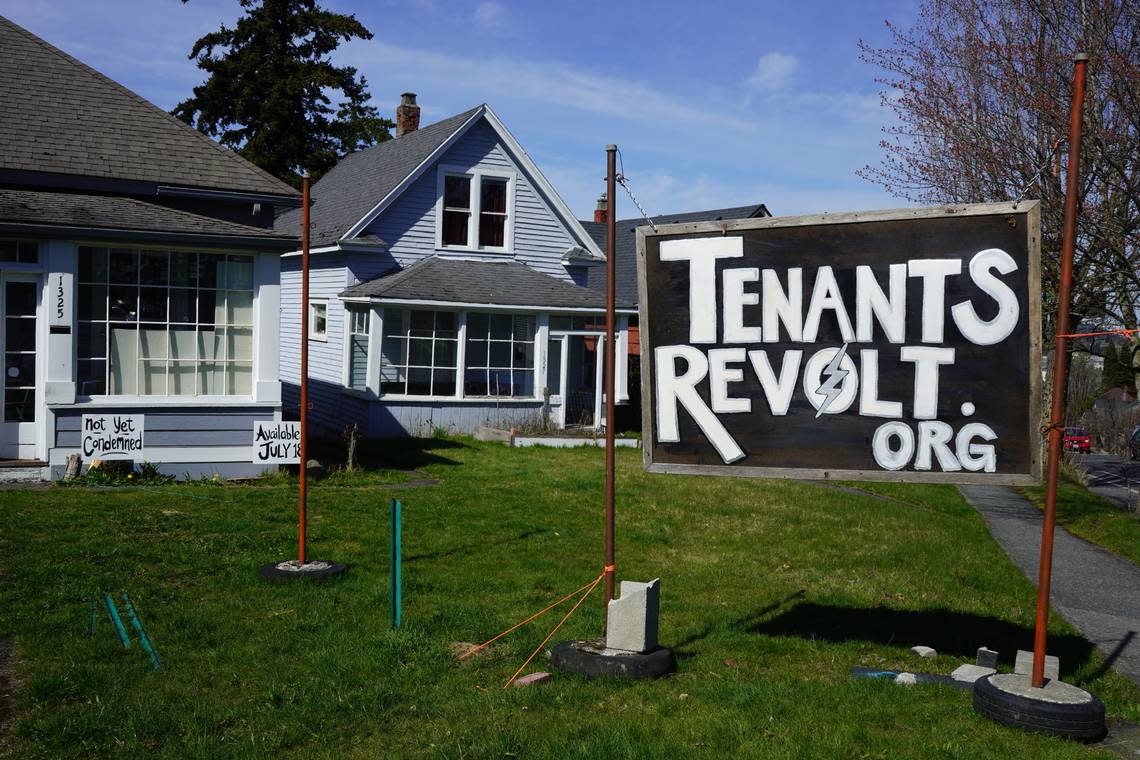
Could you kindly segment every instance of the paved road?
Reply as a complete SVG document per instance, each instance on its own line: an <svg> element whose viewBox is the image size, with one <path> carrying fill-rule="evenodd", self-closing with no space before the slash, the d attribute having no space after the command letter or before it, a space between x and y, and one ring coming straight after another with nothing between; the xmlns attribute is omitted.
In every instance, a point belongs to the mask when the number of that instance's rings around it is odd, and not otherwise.
<svg viewBox="0 0 1140 760"><path fill-rule="evenodd" d="M1055 532L1051 605L1107 656L1116 670L1140 684L1140 567L1072 535L1058 525ZM1011 559L1036 587L1041 533L1042 515L1026 499L1011 488L996 486L961 486L960 490L968 502L981 512L990 531Z"/></svg>
<svg viewBox="0 0 1140 760"><path fill-rule="evenodd" d="M1122 461L1117 457L1107 454L1088 454L1081 456L1080 462L1089 472L1089 490L1109 500L1123 508L1135 507L1140 496L1140 461Z"/></svg>

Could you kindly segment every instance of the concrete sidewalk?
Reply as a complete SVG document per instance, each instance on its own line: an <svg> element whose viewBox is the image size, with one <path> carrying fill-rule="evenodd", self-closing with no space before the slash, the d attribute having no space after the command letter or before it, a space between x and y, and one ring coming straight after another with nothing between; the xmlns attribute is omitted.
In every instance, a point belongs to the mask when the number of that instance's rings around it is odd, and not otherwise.
<svg viewBox="0 0 1140 760"><path fill-rule="evenodd" d="M1140 567L1090 543L1073 536L1058 525L1055 532L1051 596L1051 605L1105 655L1117 671L1140 684ZM961 486L959 490L970 504L980 511L991 533L1012 560L1036 587L1043 515L1012 488L996 486Z"/></svg>

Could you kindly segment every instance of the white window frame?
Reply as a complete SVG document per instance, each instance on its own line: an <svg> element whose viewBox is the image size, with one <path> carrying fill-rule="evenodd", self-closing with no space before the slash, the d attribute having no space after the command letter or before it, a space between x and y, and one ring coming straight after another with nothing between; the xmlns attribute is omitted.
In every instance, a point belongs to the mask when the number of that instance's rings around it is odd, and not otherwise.
<svg viewBox="0 0 1140 760"><path fill-rule="evenodd" d="M249 251L182 246L176 247L102 241L76 241L77 256L80 248L127 249L140 254L151 252L167 254L168 274L171 254L180 253L214 254L248 259L252 267L250 324L238 323L231 324L227 319L223 326L226 330L248 330L252 350L249 359L234 360L229 355L229 336L223 337L223 359L208 362L215 364L249 364L250 392L213 394L199 393L201 380L195 371L195 394L173 394L169 392L162 394L144 394L138 392L143 380L143 363L165 361L168 384L170 365L177 360L170 355L169 333L171 325L202 326L197 316L194 323L170 321L169 303L165 320L143 320L137 312L135 320L112 320L109 301L112 285L107 274L102 282L80 280L79 263L75 263L76 308L72 357L77 373L80 360L104 361L105 392L100 394L77 393L78 403L96 406L107 403L161 404L168 402L186 403L209 402L214 404L245 403L255 398L261 362L259 358L263 339L261 334L263 318L260 312L260 290L264 283L260 282L257 266L260 256ZM111 383L110 373L112 324L135 324L135 393L110 393ZM145 324L165 324L167 329L166 359L145 359L141 352L141 332ZM85 285L98 285L106 283L104 319L86 319L79 314L80 288ZM106 326L103 358L79 355L79 327L84 324L102 324ZM168 282L164 287L143 284L141 266L135 287L157 289L165 287L169 298L170 290L182 288ZM211 289L221 293L245 292L245 288L229 288ZM208 360L194 359L197 365ZM193 290L203 290L199 284ZM130 283L118 283L129 287Z"/></svg>
<svg viewBox="0 0 1140 760"><path fill-rule="evenodd" d="M450 252L512 254L514 249L514 225L516 214L516 196L517 172L479 167L474 168L450 165L441 165L437 171L435 242L437 251ZM466 245L443 245L444 182L447 176L468 177L471 181L470 215L468 227L468 239ZM504 233L504 246L479 246L479 227L481 216L481 189L482 181L485 177L507 180L506 219Z"/></svg>
<svg viewBox="0 0 1140 760"><path fill-rule="evenodd" d="M342 386L347 390L354 393L367 393L370 386L368 378L372 363L372 347L373 309L369 304L348 303L343 306L344 324L343 354L344 358L342 373ZM352 387L352 337L361 335L366 336L365 369L365 383L363 387ZM358 313L364 317L364 332L356 332L355 317Z"/></svg>
<svg viewBox="0 0 1140 760"><path fill-rule="evenodd" d="M488 394L467 394L465 389L463 393L464 398L489 400L504 399L523 399L534 400L543 397L536 372L537 362L538 338L540 332L539 315L526 312L507 312L473 310L466 312L465 351L463 371L464 386L466 382L466 373L469 369L486 373L488 388ZM512 377L512 389L514 371L530 372L532 388L530 395L509 393L504 395L490 393L490 373L494 371L499 372L506 370ZM488 318L488 330L474 339L488 344L486 356L474 359L484 366L468 366L467 340L471 326L471 317L474 313ZM491 338L490 321L494 316L506 316L512 320L511 337L506 339ZM490 348L492 343L506 343L508 347L508 367L491 367ZM514 335L513 321L515 317L533 318L534 328L529 339L520 339ZM514 349L516 344L530 344L532 356L529 365L514 366Z"/></svg>
<svg viewBox="0 0 1140 760"><path fill-rule="evenodd" d="M399 307L391 306L384 310L380 326L381 330L387 329L385 323L394 318L393 311L408 311L410 324L410 313L414 311L447 312L456 314L456 343L455 391L450 395L434 395L383 392L380 374L384 359L383 350L383 334L380 335L377 345L379 349L375 361L369 356L369 366L375 364L377 375L377 393L380 398L388 400L462 400L462 363L464 356L465 325L466 312L454 309L429 307ZM451 369L447 367L435 367L434 362L434 344L433 346L433 363L430 369L433 374L438 369ZM421 365L411 366L404 364L405 372L411 368L426 369ZM433 328L433 344L438 340L452 340L450 339L437 339ZM413 340L407 334L407 326L403 340ZM411 358L405 353L405 359ZM408 381L405 377L405 388Z"/></svg>
<svg viewBox="0 0 1140 760"><path fill-rule="evenodd" d="M329 318L328 299L310 299L308 312L309 318L309 332L308 336L311 341L327 342L328 338L328 324ZM321 306L324 310L324 315L325 329L322 331L318 331L316 325L317 319L316 308Z"/></svg>
<svg viewBox="0 0 1140 760"><path fill-rule="evenodd" d="M378 398L393 401L453 401L477 403L530 404L542 400L541 387L537 379L543 360L539 339L545 324L546 313L524 311L507 313L536 317L533 370L534 374L534 394L527 396L476 396L464 395L463 380L466 364L466 342L468 317L470 312L487 313L503 312L501 309L459 309L436 305L426 306L415 305L403 306L390 305L386 308L374 305L370 337L375 351L369 356L370 383L369 390ZM447 311L456 313L458 337L455 395L422 395L382 393L379 375L383 355L382 344L384 324L388 310L427 311ZM346 358L342 370L346 378L344 383L347 387L348 362ZM359 392L345 387L350 394Z"/></svg>

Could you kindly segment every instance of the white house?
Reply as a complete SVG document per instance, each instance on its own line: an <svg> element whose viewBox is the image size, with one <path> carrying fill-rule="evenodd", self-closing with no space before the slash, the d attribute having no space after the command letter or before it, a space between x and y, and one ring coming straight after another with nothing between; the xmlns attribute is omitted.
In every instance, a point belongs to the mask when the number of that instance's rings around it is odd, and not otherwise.
<svg viewBox="0 0 1140 760"><path fill-rule="evenodd" d="M405 93L397 112L397 138L346 157L313 186L310 292L310 420L334 432L355 421L368 436L467 432L484 423L502 427L545 421L553 425L597 427L602 421L602 346L604 338L604 207L591 223L577 220L549 182L489 106L485 104L420 129L415 94ZM636 354L636 289L632 231L638 221L628 219L619 225L616 403L630 400L629 357ZM286 412L295 407L299 370L300 256L294 251L282 264L282 373ZM768 214L760 206L660 218L668 221ZM280 216L277 231L299 236L299 209Z"/></svg>

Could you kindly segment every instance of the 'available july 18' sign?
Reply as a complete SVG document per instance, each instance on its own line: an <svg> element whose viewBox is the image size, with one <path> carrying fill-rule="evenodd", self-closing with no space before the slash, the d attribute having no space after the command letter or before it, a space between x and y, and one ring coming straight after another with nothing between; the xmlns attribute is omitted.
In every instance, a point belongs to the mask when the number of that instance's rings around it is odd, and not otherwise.
<svg viewBox="0 0 1140 760"><path fill-rule="evenodd" d="M256 421L254 425L253 446L253 462L261 464L296 464L300 462L300 422L268 421Z"/></svg>
<svg viewBox="0 0 1140 760"><path fill-rule="evenodd" d="M863 213L667 225L638 231L646 466L651 470L739 475L972 482L1029 483L1039 478L1040 329L1039 210L1036 201Z"/></svg>

